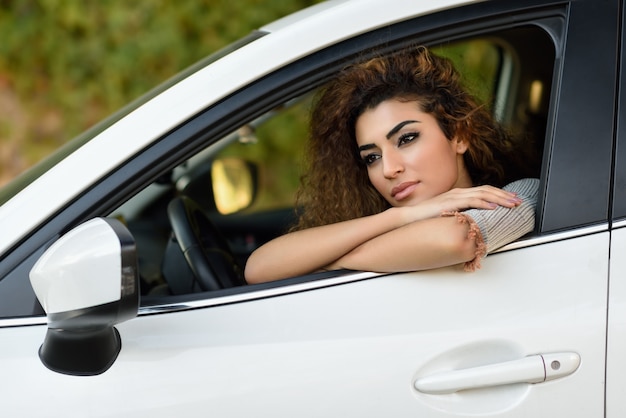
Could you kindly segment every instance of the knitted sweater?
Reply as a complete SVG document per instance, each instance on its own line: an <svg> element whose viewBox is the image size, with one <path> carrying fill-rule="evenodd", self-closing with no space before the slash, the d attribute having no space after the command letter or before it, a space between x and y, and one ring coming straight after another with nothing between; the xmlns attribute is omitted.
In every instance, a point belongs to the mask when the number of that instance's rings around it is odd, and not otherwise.
<svg viewBox="0 0 626 418"><path fill-rule="evenodd" d="M539 180L528 178L513 182L504 187L505 190L517 193L522 202L518 207L508 208L500 206L492 210L472 209L461 212L444 213L443 216L456 216L459 221L469 225L469 237L475 239L477 248L475 258L465 264L465 271L473 271L480 267L480 260L489 253L517 239L534 230L536 205L538 196Z"/></svg>

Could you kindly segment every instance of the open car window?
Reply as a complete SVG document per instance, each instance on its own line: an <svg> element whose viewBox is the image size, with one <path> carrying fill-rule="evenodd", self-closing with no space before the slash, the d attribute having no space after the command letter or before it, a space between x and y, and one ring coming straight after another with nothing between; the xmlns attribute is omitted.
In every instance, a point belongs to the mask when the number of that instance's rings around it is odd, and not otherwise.
<svg viewBox="0 0 626 418"><path fill-rule="evenodd" d="M185 286L171 285L172 275L189 276L183 255L173 256L172 230L166 208L175 197L185 196L197 203L207 217L227 242L235 263L242 269L250 253L260 245L286 232L294 220L294 199L302 172L305 142L308 134L308 114L316 92L314 88L294 98L290 97L278 106L274 105L263 114L232 128L229 133L189 158L173 170L166 172L155 182L112 213L126 223L137 241L143 295L148 300L153 297L178 296L204 292L202 288L193 284L193 279L187 276ZM493 111L495 116L532 150L534 157L527 162L539 178L546 130L555 56L553 41L544 30L536 26L526 26L471 38L452 41L430 47L438 54L450 58L461 73L467 87ZM239 291L249 290L250 286L243 285Z"/></svg>

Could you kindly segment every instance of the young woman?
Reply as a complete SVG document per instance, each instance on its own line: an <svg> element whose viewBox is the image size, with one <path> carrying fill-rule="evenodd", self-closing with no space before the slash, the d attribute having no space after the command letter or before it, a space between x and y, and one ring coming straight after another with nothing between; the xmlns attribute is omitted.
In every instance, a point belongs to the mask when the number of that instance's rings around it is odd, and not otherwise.
<svg viewBox="0 0 626 418"><path fill-rule="evenodd" d="M312 111L308 169L299 193L298 205L301 209L298 225L289 233L265 244L252 254L246 265L245 276L249 284L285 278L327 269L349 269L383 272L413 271L462 264L470 271L480 266L480 259L490 252L533 230L538 186L538 179L524 179L514 142L496 122L486 108L480 105L461 85L458 74L449 61L431 54L426 48L422 47L350 66L324 88Z"/></svg>

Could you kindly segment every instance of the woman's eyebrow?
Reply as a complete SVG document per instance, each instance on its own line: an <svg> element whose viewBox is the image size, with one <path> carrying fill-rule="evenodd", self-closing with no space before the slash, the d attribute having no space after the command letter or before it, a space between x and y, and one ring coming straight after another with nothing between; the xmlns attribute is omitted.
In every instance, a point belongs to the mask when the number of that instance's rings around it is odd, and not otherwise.
<svg viewBox="0 0 626 418"><path fill-rule="evenodd" d="M414 120L407 120L399 123L394 127L386 134L386 138L389 139L407 124L416 123L420 123L420 121Z"/></svg>
<svg viewBox="0 0 626 418"><path fill-rule="evenodd" d="M409 124L416 123L420 123L420 121L416 120L407 120L399 123L394 127L386 134L386 138L389 139L401 129L405 126ZM366 144L358 147L359 152L368 150L376 147L376 145L372 143L373 144Z"/></svg>
<svg viewBox="0 0 626 418"><path fill-rule="evenodd" d="M358 150L359 152L368 150L374 148L375 148L375 144L368 144L360 146L359 145Z"/></svg>

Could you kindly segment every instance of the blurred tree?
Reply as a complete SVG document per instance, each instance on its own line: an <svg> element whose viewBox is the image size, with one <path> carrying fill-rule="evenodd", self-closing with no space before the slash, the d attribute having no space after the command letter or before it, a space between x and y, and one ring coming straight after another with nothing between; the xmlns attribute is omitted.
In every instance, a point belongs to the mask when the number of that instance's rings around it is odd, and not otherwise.
<svg viewBox="0 0 626 418"><path fill-rule="evenodd" d="M0 186L4 183L82 131L186 67L264 24L322 0L285 0L277 1L247 0L181 0L174 2L166 0L133 0L125 1L103 0L0 0L0 136Z"/></svg>

